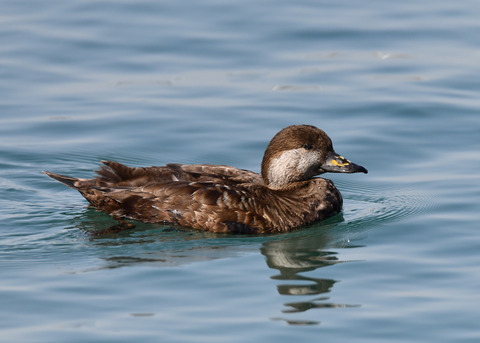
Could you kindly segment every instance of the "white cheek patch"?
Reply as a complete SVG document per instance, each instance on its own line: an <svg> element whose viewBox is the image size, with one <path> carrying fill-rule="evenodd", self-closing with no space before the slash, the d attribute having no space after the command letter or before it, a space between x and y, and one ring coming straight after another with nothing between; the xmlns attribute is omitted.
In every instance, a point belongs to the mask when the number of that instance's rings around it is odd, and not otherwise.
<svg viewBox="0 0 480 343"><path fill-rule="evenodd" d="M269 166L268 173L268 179L270 184L274 185L282 181L288 180L288 176L295 172L296 168L298 164L299 156L299 149L295 149L293 150L289 150L284 152L280 155L272 160Z"/></svg>
<svg viewBox="0 0 480 343"><path fill-rule="evenodd" d="M314 166L318 164L321 157L319 152L315 151L308 151L302 148L299 148L285 151L280 155L272 160L269 166L268 173L268 181L272 186L279 185L313 176L309 174Z"/></svg>

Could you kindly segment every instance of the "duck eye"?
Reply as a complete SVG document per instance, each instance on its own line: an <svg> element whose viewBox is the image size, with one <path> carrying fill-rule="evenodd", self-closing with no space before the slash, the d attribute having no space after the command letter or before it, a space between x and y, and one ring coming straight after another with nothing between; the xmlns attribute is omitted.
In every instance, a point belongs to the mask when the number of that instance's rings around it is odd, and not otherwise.
<svg viewBox="0 0 480 343"><path fill-rule="evenodd" d="M307 143L307 144L304 145L304 149L307 150L311 150L312 149L312 145Z"/></svg>

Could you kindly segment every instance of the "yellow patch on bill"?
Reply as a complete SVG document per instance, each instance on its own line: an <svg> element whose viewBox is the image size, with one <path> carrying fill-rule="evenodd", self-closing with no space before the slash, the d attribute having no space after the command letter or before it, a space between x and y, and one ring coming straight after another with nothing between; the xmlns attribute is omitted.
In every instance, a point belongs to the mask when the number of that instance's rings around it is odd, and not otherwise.
<svg viewBox="0 0 480 343"><path fill-rule="evenodd" d="M342 167L350 164L350 161L347 160L340 156L343 159L341 160L340 161L340 162L336 160L332 160L332 162L331 163L337 166L338 166Z"/></svg>

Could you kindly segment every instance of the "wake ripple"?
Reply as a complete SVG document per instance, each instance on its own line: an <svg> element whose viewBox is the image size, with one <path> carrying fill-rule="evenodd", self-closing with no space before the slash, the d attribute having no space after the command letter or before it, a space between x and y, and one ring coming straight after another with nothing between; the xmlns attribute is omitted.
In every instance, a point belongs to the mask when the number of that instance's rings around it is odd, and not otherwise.
<svg viewBox="0 0 480 343"><path fill-rule="evenodd" d="M414 216L430 211L434 206L434 201L432 196L422 191L412 187L401 187L389 185L374 185L351 184L344 182L336 182L337 187L339 188L344 198L344 217L350 226L378 225L384 222L399 220Z"/></svg>

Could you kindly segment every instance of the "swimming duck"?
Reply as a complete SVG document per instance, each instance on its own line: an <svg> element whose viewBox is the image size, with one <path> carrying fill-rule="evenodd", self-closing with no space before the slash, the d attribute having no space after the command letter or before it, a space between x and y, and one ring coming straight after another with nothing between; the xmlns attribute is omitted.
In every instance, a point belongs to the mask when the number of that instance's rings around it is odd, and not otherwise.
<svg viewBox="0 0 480 343"><path fill-rule="evenodd" d="M368 172L365 168L349 161L335 152L330 137L323 131L311 125L292 125L283 129L272 138L265 152L261 166L261 174L224 165L197 164L193 165L176 164L148 167L129 167L115 161L102 161L102 165L94 179L75 178L48 172L43 172L48 176L80 192L94 208L105 212L129 228L135 226L124 219L129 219L151 223L170 223L207 231L227 233L269 233L286 232L303 225L328 218L340 212L343 204L342 196L331 180L313 177L327 172L340 173Z"/></svg>

